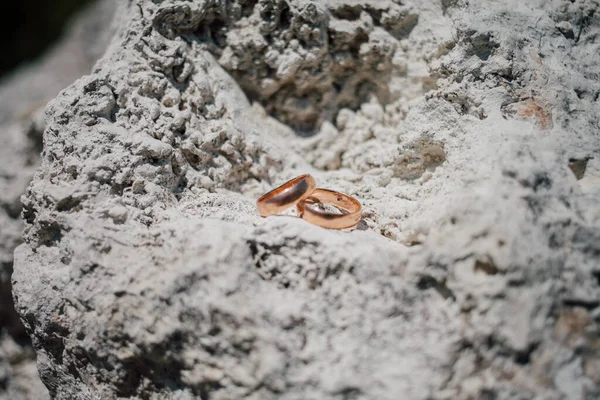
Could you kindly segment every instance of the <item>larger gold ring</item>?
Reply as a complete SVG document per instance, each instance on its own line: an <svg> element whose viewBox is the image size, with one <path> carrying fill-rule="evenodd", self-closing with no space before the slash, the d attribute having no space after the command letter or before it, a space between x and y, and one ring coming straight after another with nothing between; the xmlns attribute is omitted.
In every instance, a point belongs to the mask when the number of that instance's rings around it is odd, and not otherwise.
<svg viewBox="0 0 600 400"><path fill-rule="evenodd" d="M361 204L354 198L345 194L325 189L315 189L307 199L301 201L296 204L297 210L301 217L306 221L325 228L336 229L343 229L352 227L358 224L361 218ZM335 206L344 212L341 214L337 214L319 210L314 207L314 204L320 202L330 204Z"/></svg>
<svg viewBox="0 0 600 400"><path fill-rule="evenodd" d="M304 174L291 180L262 196L257 201L257 207L262 217L265 217L277 214L310 196L316 186L314 179L310 174Z"/></svg>

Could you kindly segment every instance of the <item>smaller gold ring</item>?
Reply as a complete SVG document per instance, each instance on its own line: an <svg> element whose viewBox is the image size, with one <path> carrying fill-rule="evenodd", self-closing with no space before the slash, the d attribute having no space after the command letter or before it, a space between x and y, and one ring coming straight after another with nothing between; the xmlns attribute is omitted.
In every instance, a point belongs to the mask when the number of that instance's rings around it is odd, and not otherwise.
<svg viewBox="0 0 600 400"><path fill-rule="evenodd" d="M277 214L305 199L311 195L316 186L314 179L310 174L304 174L293 179L276 188L260 197L257 201L257 207L262 217L265 217Z"/></svg>
<svg viewBox="0 0 600 400"><path fill-rule="evenodd" d="M360 202L352 197L335 191L324 189L315 189L306 200L302 200L296 204L297 210L301 218L311 223L325 228L336 229L343 229L352 227L358 224L361 218L362 211ZM311 205L320 202L333 205L346 213L341 214L337 214L319 210L311 206Z"/></svg>

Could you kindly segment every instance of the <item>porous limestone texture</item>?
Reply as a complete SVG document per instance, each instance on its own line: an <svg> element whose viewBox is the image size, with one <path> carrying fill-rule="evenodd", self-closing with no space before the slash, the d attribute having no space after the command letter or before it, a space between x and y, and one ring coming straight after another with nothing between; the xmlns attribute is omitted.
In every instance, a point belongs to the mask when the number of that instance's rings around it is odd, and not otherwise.
<svg viewBox="0 0 600 400"><path fill-rule="evenodd" d="M48 393L38 376L35 360L35 354L25 330L14 309L11 291L11 275L13 268L13 251L20 244L23 230L20 197L25 191L39 164L44 126L44 108L46 103L58 94L60 90L91 70L92 64L101 56L111 34L107 27L112 19L113 0L103 0L86 10L72 23L63 40L39 61L20 70L0 81L0 377L0 400L41 400L49 398Z"/></svg>
<svg viewBox="0 0 600 400"><path fill-rule="evenodd" d="M120 3L112 46L90 75L78 80L48 105L42 164L23 198L24 242L15 252L14 293L16 307L35 343L41 377L55 399L362 399L597 399L600 395L600 37L600 6L597 0L399 1L312 0L180 1L140 0ZM318 185L354 195L364 204L364 217L354 231L331 231L308 224L290 213L261 220L253 202L259 195L300 173L313 173Z"/></svg>

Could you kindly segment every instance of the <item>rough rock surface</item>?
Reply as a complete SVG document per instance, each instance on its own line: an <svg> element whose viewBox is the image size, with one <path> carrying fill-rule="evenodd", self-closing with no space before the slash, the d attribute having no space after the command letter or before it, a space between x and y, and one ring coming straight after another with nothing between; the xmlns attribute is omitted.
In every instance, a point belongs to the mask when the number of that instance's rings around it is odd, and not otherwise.
<svg viewBox="0 0 600 400"><path fill-rule="evenodd" d="M40 374L51 395L59 399L384 399L594 399L600 397L600 112L600 5L596 0L467 2L463 1L312 1L308 0L210 1L141 1L122 3L111 48L92 73L66 89L48 106L42 164L23 199L24 242L15 253L14 293L17 308L36 344ZM290 215L260 219L253 200L268 189L304 171L312 173L320 185L356 196L365 204L364 219L350 232L323 230Z"/></svg>
<svg viewBox="0 0 600 400"><path fill-rule="evenodd" d="M99 3L83 13L72 25L65 38L40 61L27 67L4 79L0 84L0 179L0 399L15 400L40 400L48 398L48 393L38 376L33 348L14 308L11 293L11 275L13 268L13 251L20 244L23 230L20 197L25 191L40 161L44 123L44 105L65 87L89 71L96 60L101 56L111 34L106 26L112 19L112 1L108 0Z"/></svg>

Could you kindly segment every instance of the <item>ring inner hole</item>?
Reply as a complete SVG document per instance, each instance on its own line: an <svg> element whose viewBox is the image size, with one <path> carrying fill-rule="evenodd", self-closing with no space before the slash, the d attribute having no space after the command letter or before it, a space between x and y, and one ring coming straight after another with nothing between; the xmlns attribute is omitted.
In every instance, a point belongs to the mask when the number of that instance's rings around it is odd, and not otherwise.
<svg viewBox="0 0 600 400"><path fill-rule="evenodd" d="M340 206L326 202L322 201L314 196L309 196L305 201L306 205L312 209L315 210L326 213L331 214L345 215L350 213L350 211L344 208L340 204Z"/></svg>

